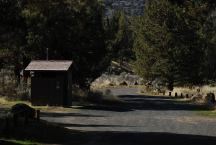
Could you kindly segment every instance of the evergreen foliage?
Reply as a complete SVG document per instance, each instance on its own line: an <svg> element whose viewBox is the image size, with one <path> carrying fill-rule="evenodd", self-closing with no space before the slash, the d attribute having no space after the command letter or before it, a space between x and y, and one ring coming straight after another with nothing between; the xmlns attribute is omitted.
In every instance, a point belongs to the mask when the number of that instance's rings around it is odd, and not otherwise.
<svg viewBox="0 0 216 145"><path fill-rule="evenodd" d="M105 44L103 21L103 7L101 3L96 0L37 0L0 0L0 8L1 6L0 15L1 20L0 23L1 37L0 48L9 49L16 52L14 56L20 57L15 61L24 65L19 70L24 69L31 59L46 59L46 49L49 48L49 59L54 59L56 60L61 59L72 60L74 61L73 68L73 82L81 87L89 87L90 82L91 82L100 75L102 71L106 68L109 63L109 60L106 56L107 52ZM25 62L21 62L23 57L24 57ZM2 37L6 37L3 40Z"/></svg>
<svg viewBox="0 0 216 145"><path fill-rule="evenodd" d="M132 32L130 26L130 20L125 14L123 11L115 11L115 12L111 18L107 18L105 22L106 34L106 41L107 49L109 50L110 58L112 58L112 59L120 62L120 63L124 61L128 61L134 58L134 56L132 50Z"/></svg>
<svg viewBox="0 0 216 145"><path fill-rule="evenodd" d="M216 72L215 67L216 63L212 56L215 56L216 45L212 40L215 35L215 27L211 18L212 10L212 2L201 1L195 1L191 0L187 1L177 1L175 2L167 0L151 0L146 7L144 16L137 17L134 24L134 50L136 57L135 67L138 74L139 74L148 80L153 80L156 78L160 78L169 83L192 84L201 84L206 78L210 79L214 79L215 73Z"/></svg>
<svg viewBox="0 0 216 145"><path fill-rule="evenodd" d="M146 5L144 15L133 18L127 16L121 11L115 13L113 17L109 18L103 18L104 9L103 2L98 0L4 0L0 0L0 69L7 65L13 65L15 74L19 76L20 71L25 68L31 59L46 59L46 51L49 47L49 59L61 60L64 59L74 61L73 68L73 80L75 84L82 88L89 88L90 83L104 71L110 63L111 58L120 62L132 60L136 57L135 68L137 73L147 80L153 80L158 77L171 84L175 83L186 84L199 84L211 80L215 81L216 73L216 16L211 15L216 11L215 6L215 0L178 0L174 1L170 0L150 0Z"/></svg>

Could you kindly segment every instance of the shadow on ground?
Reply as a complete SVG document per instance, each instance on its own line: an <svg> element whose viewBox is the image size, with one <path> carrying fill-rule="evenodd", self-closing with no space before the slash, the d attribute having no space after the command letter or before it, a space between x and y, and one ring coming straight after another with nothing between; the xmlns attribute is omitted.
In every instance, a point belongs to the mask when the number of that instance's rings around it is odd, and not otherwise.
<svg viewBox="0 0 216 145"><path fill-rule="evenodd" d="M31 123L25 126L14 127L9 129L6 131L0 133L0 138L10 139L25 140L30 140L44 144L56 144L69 145L73 144L80 145L134 145L190 145L216 145L216 138L207 136L187 135L180 134L162 133L157 132L153 133L145 132L147 133L129 132L86 132L73 130L69 130L62 127L65 125L60 125L44 122L46 121L42 121L38 123ZM1 145L10 143L0 141Z"/></svg>
<svg viewBox="0 0 216 145"><path fill-rule="evenodd" d="M68 128L71 127L75 128L73 127L79 127L77 128L82 127L113 127L111 128L118 127L138 127L136 126L132 126L118 125L107 125L93 124L79 124L65 123L55 123L58 124L60 126Z"/></svg>
<svg viewBox="0 0 216 145"><path fill-rule="evenodd" d="M206 110L206 107L203 105L198 104L194 104L188 101L180 101L172 97L158 96L154 96L136 95L120 95L122 96L118 96L122 101L123 102L112 103L114 104L103 103L103 105L99 104L95 104L90 106L83 106L78 109L98 110L111 111L122 112L126 112L136 110L159 110L157 111L166 110L182 110L195 111Z"/></svg>
<svg viewBox="0 0 216 145"><path fill-rule="evenodd" d="M184 134L177 134L158 132L146 132L142 133L138 132L115 132L111 131L107 132L95 131L88 131L70 130L63 127L123 127L125 126L105 125L97 125L91 124L87 125L79 124L60 124L49 123L45 121L41 121L39 122L31 122L27 125L21 124L16 127L12 125L5 130L0 130L0 138L10 139L25 140L30 140L44 144L58 144L69 145L73 144L80 145L216 145L216 139L215 137ZM126 95L122 96L118 96L124 101L122 103L118 103L101 105L88 106L80 107L82 109L91 109L123 112L137 110L200 110L204 109L202 105L196 105L185 102L180 102L172 98L166 97L154 97L139 95ZM64 116L87 117L106 117L104 116L97 116L85 114L73 113L42 113L42 116L48 116L57 117ZM0 144L11 144L7 142L0 141ZM3 123L0 119L0 127ZM7 111L5 110L0 110L1 111Z"/></svg>
<svg viewBox="0 0 216 145"><path fill-rule="evenodd" d="M62 113L64 112L59 113L51 112L42 112L41 115L41 117L68 117L66 116L75 117L106 117L102 115L93 115L87 114L73 113L68 113L66 112Z"/></svg>
<svg viewBox="0 0 216 145"><path fill-rule="evenodd" d="M93 144L108 145L112 144L113 145L123 145L121 144L128 145L176 145L214 145L216 142L216 138L212 137L203 136L185 135L180 134L160 133L148 133L126 132L88 132L89 136L92 136L92 140ZM98 138L94 139L94 137L95 136Z"/></svg>

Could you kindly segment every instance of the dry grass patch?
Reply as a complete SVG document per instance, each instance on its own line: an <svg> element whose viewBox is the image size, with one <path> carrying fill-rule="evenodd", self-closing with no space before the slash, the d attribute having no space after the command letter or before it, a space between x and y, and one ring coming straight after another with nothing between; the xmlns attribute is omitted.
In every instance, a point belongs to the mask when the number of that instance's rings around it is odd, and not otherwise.
<svg viewBox="0 0 216 145"><path fill-rule="evenodd" d="M49 112L63 112L70 111L73 109L71 108L60 107L54 106L32 106L30 102L28 101L11 100L9 100L5 97L0 97L0 105L4 108L9 108L14 105L19 103L23 103L28 105L35 109L38 109L42 111Z"/></svg>
<svg viewBox="0 0 216 145"><path fill-rule="evenodd" d="M202 95L207 95L205 94L212 92L210 93L215 93L216 91L216 87L208 85L203 85L205 86L202 86L198 87L200 86L186 87L175 87L173 91L175 93L182 94L180 93L185 94L190 94L188 95L197 94L198 92L199 89L200 91L199 93Z"/></svg>
<svg viewBox="0 0 216 145"><path fill-rule="evenodd" d="M5 106L11 107L12 106L18 103L24 103L31 106L31 103L27 101L15 100L10 100L6 98L8 97L0 97L0 105Z"/></svg>
<svg viewBox="0 0 216 145"><path fill-rule="evenodd" d="M191 96L198 93L198 90L200 90L199 94L203 95L204 96L208 94L206 93L215 93L216 95L216 86L206 85L202 85L204 86L197 86L187 87L189 86L181 87L174 87L173 91L172 92L172 96L174 96L176 92L179 97L181 94L185 96L187 93L190 97ZM139 88L139 93L145 94L148 95L156 95L156 93L150 88L145 87L147 86L141 86L137 87ZM169 95L169 92L171 91L166 90L166 95ZM163 93L158 94L161 96L162 94Z"/></svg>

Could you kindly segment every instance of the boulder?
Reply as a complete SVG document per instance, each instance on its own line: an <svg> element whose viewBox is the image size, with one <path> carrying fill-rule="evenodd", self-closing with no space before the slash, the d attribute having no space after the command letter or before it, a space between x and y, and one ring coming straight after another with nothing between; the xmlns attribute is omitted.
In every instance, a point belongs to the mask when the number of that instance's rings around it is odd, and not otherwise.
<svg viewBox="0 0 216 145"><path fill-rule="evenodd" d="M204 101L203 95L199 94L196 94L191 97L191 98L194 103L203 103Z"/></svg>
<svg viewBox="0 0 216 145"><path fill-rule="evenodd" d="M143 85L144 83L143 79L140 77L139 76L130 74L130 73L123 72L119 75L117 75L111 74L113 75L104 74L102 75L94 81L91 85L93 87L97 88L113 86L120 86L124 85L129 86L139 85Z"/></svg>
<svg viewBox="0 0 216 145"><path fill-rule="evenodd" d="M124 81L119 84L121 86L128 86L127 82Z"/></svg>
<svg viewBox="0 0 216 145"><path fill-rule="evenodd" d="M166 90L166 85L162 79L158 78L157 78L151 82L153 90L157 90L155 91L160 90Z"/></svg>
<svg viewBox="0 0 216 145"><path fill-rule="evenodd" d="M215 100L215 96L214 93L208 93L205 98L205 103L209 110L210 109L215 109L216 104Z"/></svg>

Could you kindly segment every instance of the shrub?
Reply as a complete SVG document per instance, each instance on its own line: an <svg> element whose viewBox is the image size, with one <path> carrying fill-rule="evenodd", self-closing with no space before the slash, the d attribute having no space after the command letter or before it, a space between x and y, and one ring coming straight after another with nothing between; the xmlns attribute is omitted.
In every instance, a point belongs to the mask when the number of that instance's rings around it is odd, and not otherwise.
<svg viewBox="0 0 216 145"><path fill-rule="evenodd" d="M88 101L99 103L106 103L110 102L115 103L113 102L118 102L120 101L118 97L113 95L112 94L110 89L107 89L103 91L93 90L95 91L90 91L88 95Z"/></svg>

